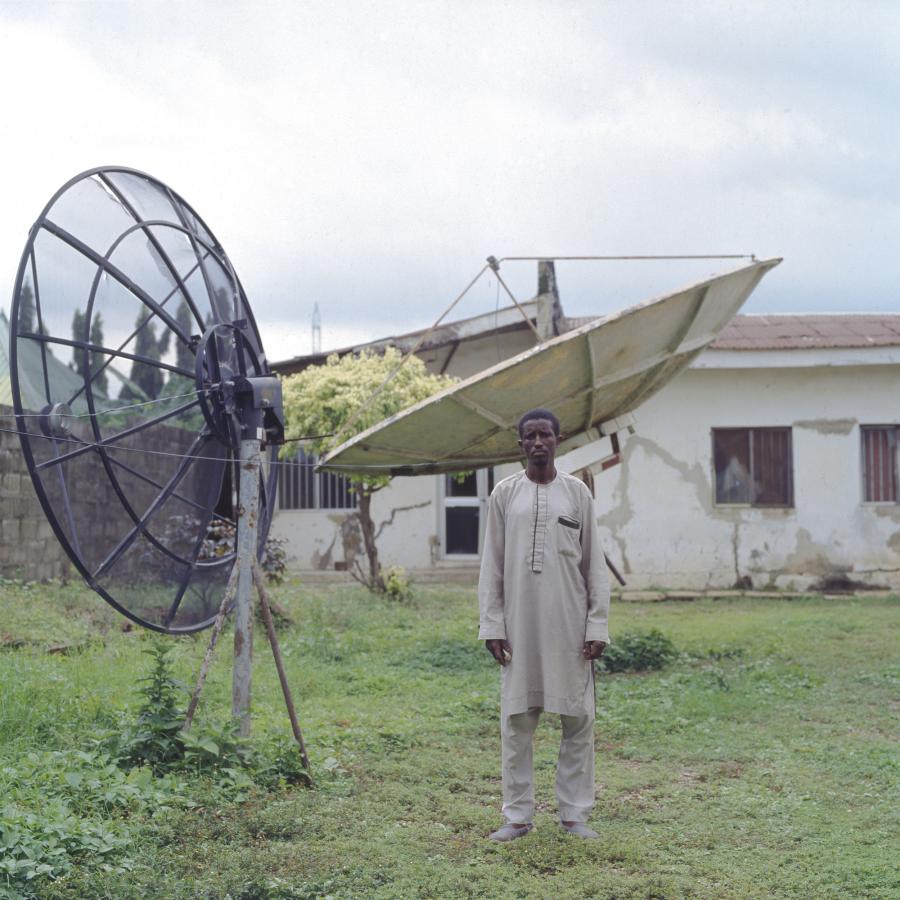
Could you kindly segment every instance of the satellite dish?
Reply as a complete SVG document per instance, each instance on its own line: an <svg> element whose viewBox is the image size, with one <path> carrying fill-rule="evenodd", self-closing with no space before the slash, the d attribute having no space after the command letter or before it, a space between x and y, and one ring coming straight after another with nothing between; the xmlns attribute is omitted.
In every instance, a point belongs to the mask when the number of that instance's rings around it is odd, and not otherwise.
<svg viewBox="0 0 900 900"><path fill-rule="evenodd" d="M240 413L248 392L263 408L272 401L259 386L269 372L258 331L244 292L225 251L197 213L163 182L136 170L106 166L79 174L54 195L32 228L18 270L12 306L10 361L13 401L22 448L36 492L56 536L87 583L119 611L143 626L166 633L194 632L213 624L235 562L235 532L239 507L238 446L249 426ZM273 510L276 471L266 461L260 468L256 555L262 555ZM277 429L266 415L253 423L254 439L266 428Z"/></svg>
<svg viewBox="0 0 900 900"><path fill-rule="evenodd" d="M321 461L320 468L339 472L402 475L455 472L521 460L516 431L517 420L525 411L538 406L551 408L559 417L563 438L559 453L565 453L603 434L616 434L620 421L671 380L708 346L737 312L766 273L780 263L780 258L755 262L597 320L534 347L447 388L345 441Z"/></svg>

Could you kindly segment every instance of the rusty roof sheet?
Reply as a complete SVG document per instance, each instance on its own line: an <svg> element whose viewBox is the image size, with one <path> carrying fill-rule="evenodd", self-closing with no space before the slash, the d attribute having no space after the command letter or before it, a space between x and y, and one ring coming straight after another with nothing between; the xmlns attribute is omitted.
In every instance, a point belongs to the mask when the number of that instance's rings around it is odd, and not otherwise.
<svg viewBox="0 0 900 900"><path fill-rule="evenodd" d="M805 349L814 348L853 348L881 346L900 346L900 314L883 313L879 314L783 314L777 315L745 314L735 316L711 345L711 349L732 350Z"/></svg>

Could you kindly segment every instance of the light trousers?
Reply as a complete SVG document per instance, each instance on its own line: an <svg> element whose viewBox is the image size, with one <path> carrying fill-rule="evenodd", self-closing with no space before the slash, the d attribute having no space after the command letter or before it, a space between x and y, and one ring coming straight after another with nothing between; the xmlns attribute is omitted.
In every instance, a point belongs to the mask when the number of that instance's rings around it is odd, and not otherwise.
<svg viewBox="0 0 900 900"><path fill-rule="evenodd" d="M561 716L562 735L557 764L556 792L560 819L564 821L586 822L594 803L594 717L592 712L581 716ZM533 739L542 709L536 708L523 713L501 717L501 734L503 813L507 821L520 824L532 823L534 812Z"/></svg>

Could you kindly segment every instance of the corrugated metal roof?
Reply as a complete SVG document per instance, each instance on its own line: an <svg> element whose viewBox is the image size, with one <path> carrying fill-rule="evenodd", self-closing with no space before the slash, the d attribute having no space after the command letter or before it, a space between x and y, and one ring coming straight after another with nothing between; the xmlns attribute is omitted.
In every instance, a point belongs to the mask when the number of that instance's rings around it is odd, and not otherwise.
<svg viewBox="0 0 900 900"><path fill-rule="evenodd" d="M811 348L855 348L875 346L900 346L900 314L792 314L772 315L746 314L736 316L713 343L712 348L722 350L796 349Z"/></svg>
<svg viewBox="0 0 900 900"><path fill-rule="evenodd" d="M882 346L900 346L900 314L883 313L839 314L744 314L736 315L712 344L710 349L723 350L757 350L855 348ZM568 318L567 323L571 329L593 321L593 317Z"/></svg>

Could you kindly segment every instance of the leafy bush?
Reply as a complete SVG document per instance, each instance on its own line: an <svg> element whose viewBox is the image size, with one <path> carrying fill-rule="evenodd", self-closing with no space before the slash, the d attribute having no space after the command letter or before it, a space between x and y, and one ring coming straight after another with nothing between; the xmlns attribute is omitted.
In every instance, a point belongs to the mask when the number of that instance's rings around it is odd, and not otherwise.
<svg viewBox="0 0 900 900"><path fill-rule="evenodd" d="M171 639L155 639L149 648L142 651L153 659L152 671L140 680L143 699L135 725L124 729L118 744L118 756L124 766L149 766L157 775L178 770L189 770L196 774L223 772L226 781L243 782L234 772L250 765L251 757L247 741L237 734L237 723L232 722L220 727L208 724L196 724L191 732L182 732L186 712L179 703L179 696L187 693L186 687L172 677Z"/></svg>
<svg viewBox="0 0 900 900"><path fill-rule="evenodd" d="M89 856L114 859L128 842L127 830L97 819L88 819L75 816L65 804L58 800L40 804L40 812L32 812L15 805L7 805L2 808L2 820L0 826L0 885L5 881L7 890L0 886L0 895L9 897L34 896L27 888L44 878L54 879L68 872L77 858Z"/></svg>
<svg viewBox="0 0 900 900"><path fill-rule="evenodd" d="M272 584L282 584L286 576L286 553L285 546L287 540L280 538L267 537L263 558L259 563L267 581Z"/></svg>
<svg viewBox="0 0 900 900"><path fill-rule="evenodd" d="M236 543L236 529L234 525L222 519L214 519L208 526L199 557L199 560L216 559L234 552ZM281 584L286 577L286 552L284 548L286 540L267 536L262 557L260 561L260 566L268 583Z"/></svg>
<svg viewBox="0 0 900 900"><path fill-rule="evenodd" d="M385 586L384 592L387 598L399 602L407 602L412 599L412 582L405 569L399 566L392 566L381 571Z"/></svg>
<svg viewBox="0 0 900 900"><path fill-rule="evenodd" d="M237 723L232 721L220 727L206 722L190 732L179 734L183 749L184 766L200 774L221 768L228 768L236 766L246 767L252 763L253 757L248 740L239 736Z"/></svg>
<svg viewBox="0 0 900 900"><path fill-rule="evenodd" d="M601 667L608 672L635 672L661 669L678 655L673 641L655 627L646 632L634 632L624 633L606 648L600 662Z"/></svg>

